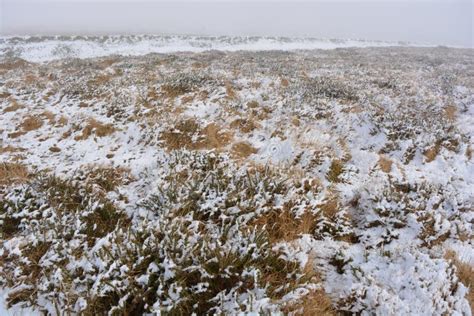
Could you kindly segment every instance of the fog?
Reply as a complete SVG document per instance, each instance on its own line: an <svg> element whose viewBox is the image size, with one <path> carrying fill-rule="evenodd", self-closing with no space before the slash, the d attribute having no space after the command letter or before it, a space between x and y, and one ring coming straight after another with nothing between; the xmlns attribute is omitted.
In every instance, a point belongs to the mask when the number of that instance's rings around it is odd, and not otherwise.
<svg viewBox="0 0 474 316"><path fill-rule="evenodd" d="M206 1L169 2L157 1L68 1L20 0L0 0L0 32L5 35L50 34L135 34L139 33L156 34L233 35L255 35L288 36L399 41L469 47L473 47L473 6L471 0L425 1L338 1L334 2L310 1L301 2L289 1Z"/></svg>

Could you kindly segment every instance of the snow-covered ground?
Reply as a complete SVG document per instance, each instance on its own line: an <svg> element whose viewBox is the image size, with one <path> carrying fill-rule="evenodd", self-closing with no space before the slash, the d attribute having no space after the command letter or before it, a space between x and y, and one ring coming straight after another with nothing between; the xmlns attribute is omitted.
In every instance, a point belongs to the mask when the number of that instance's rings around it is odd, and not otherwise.
<svg viewBox="0 0 474 316"><path fill-rule="evenodd" d="M32 62L43 62L70 57L77 58L86 58L101 57L111 55L136 56L145 55L149 53L201 52L210 50L233 51L243 50L248 51L287 50L322 49L329 49L355 47L417 46L427 46L419 44L381 41L353 40L271 37L255 37L221 36L217 37L201 36L166 36L137 35L133 36L78 36L68 37L64 36L40 37L26 36L18 37L12 36L0 38L0 50L2 54L16 56Z"/></svg>
<svg viewBox="0 0 474 316"><path fill-rule="evenodd" d="M55 314L59 310L79 311L154 312L196 313L279 312L318 314L345 311L385 315L471 315L472 295L467 287L472 286L474 198L474 53L473 49L394 47L389 43L274 39L105 37L97 39L4 39L1 44L0 89L0 212L4 222L0 266L0 284L13 307L30 306ZM328 311L319 309L325 300L330 302ZM306 48L337 48L333 50L298 50Z"/></svg>

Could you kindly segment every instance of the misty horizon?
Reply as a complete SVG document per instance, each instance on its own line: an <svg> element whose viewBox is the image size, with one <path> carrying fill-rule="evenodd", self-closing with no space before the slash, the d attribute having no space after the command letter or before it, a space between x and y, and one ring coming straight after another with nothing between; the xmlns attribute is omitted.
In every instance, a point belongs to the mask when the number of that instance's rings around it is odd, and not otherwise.
<svg viewBox="0 0 474 316"><path fill-rule="evenodd" d="M32 1L19 1L3 0L1 4L0 19L1 17L0 31L1 35L85 35L134 34L228 36L269 36L358 39L384 41L421 43L467 47L473 47L472 16L472 3L468 1L454 1L442 2L426 1L404 2L389 1L379 2L362 1L318 2L280 2L268 1L246 2L187 1L183 2L156 2L142 1L133 3L122 1L88 2Z"/></svg>

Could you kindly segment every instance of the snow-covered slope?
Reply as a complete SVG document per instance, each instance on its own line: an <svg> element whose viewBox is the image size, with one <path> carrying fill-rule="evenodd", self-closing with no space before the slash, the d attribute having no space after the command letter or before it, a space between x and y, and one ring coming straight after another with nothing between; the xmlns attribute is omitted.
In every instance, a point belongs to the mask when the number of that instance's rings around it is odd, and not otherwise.
<svg viewBox="0 0 474 316"><path fill-rule="evenodd" d="M237 37L221 36L217 37L201 36L168 36L136 35L134 36L90 36L20 37L6 37L0 38L0 50L1 54L16 56L34 62L41 62L70 57L85 58L100 57L110 55L138 56L150 53L197 52L212 50L235 51L243 50L254 51L279 50L328 49L355 47L368 47L409 46L414 45L409 43L359 40L320 39L310 38L254 37Z"/></svg>
<svg viewBox="0 0 474 316"><path fill-rule="evenodd" d="M10 54L28 59L4 56L0 64L0 209L3 239L0 255L0 283L10 305L29 306L55 314L57 310L134 313L167 311L177 313L226 313L251 312L329 314L339 311L386 315L470 315L473 296L467 287L472 286L474 198L474 50L439 48L390 47L303 51L215 51L59 60L34 63L51 59L52 47L62 40L32 43L10 39L1 45L19 48ZM159 48L123 44L90 47L80 39L75 39L78 57L114 54L140 55ZM230 48L249 45L225 42ZM219 43L198 48L204 50L224 44Z"/></svg>

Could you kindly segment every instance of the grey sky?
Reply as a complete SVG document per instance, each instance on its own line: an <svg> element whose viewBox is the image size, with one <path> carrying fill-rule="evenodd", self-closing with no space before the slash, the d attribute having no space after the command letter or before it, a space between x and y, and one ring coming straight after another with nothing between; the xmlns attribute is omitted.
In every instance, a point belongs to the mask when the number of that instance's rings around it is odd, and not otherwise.
<svg viewBox="0 0 474 316"><path fill-rule="evenodd" d="M374 40L405 41L473 47L473 5L471 0L419 1L360 1L356 0L334 1L279 1L263 0L255 1L219 0L209 1L191 0L175 2L163 1L69 0L56 1L34 0L0 0L0 33L5 34L97 34L114 33L192 34L207 35L261 35L306 36L332 38L354 38Z"/></svg>

